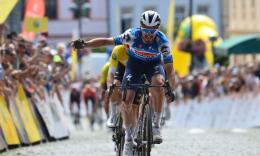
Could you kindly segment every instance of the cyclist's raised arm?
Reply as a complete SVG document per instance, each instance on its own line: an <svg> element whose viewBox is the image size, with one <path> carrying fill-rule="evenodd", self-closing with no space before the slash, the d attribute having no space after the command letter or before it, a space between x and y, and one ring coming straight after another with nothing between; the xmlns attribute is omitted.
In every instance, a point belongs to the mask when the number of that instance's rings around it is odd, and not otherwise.
<svg viewBox="0 0 260 156"><path fill-rule="evenodd" d="M89 47L94 47L92 48L97 47L110 45L114 45L115 43L114 38L110 37L112 38L97 38L87 41L85 41L86 46Z"/></svg>
<svg viewBox="0 0 260 156"><path fill-rule="evenodd" d="M109 45L115 45L130 44L134 38L134 36L135 36L133 31L131 30L133 29L129 29L122 34L115 37L107 38L98 38L87 41L85 41L86 46L89 47L97 47Z"/></svg>
<svg viewBox="0 0 260 156"><path fill-rule="evenodd" d="M75 40L71 42L70 41L70 45L76 49L81 49L85 47L89 47L93 48L103 46L111 45L115 45L130 44L133 39L134 35L134 33L129 29L124 33L118 36L113 38L114 37L106 38L97 38L87 41L81 39Z"/></svg>

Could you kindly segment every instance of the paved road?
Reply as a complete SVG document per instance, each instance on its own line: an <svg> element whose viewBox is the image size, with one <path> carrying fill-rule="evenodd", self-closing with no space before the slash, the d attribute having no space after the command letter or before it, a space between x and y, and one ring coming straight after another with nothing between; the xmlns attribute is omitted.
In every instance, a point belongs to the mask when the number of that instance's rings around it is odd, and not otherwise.
<svg viewBox="0 0 260 156"><path fill-rule="evenodd" d="M152 156L260 156L260 129L210 129L205 129L175 128L176 123L182 123L181 120L176 120L180 117L176 115L173 120L168 122L168 126L164 127L162 132L164 139L163 144L155 146L152 150ZM71 138L68 140L54 142L11 150L7 152L0 154L2 156L115 156L111 135L105 128L101 129L97 126L95 132L91 132L85 123L83 129L79 131L73 130L71 134ZM173 109L171 114L176 114Z"/></svg>
<svg viewBox="0 0 260 156"><path fill-rule="evenodd" d="M153 148L152 155L155 156L161 155L166 156L260 156L260 130L255 129L249 130L236 129L230 130L214 130L192 129L173 129L173 127L168 127L163 130L163 135L165 139L164 143L162 145L158 145ZM92 132L86 130L84 131L74 131L70 139L63 141L49 143L28 147L12 150L0 155L7 156L75 156L114 156L113 147L110 134L105 130L99 130Z"/></svg>

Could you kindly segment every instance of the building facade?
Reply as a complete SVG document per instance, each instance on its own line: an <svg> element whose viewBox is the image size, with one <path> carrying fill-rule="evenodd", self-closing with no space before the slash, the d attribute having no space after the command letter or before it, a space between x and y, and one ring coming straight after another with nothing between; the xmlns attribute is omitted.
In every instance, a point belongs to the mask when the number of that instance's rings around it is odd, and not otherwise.
<svg viewBox="0 0 260 156"><path fill-rule="evenodd" d="M260 1L258 0L222 0L223 6L223 14L222 18L224 34L224 38L227 38L241 35L250 34L260 33L260 26L259 28L260 22Z"/></svg>
<svg viewBox="0 0 260 156"><path fill-rule="evenodd" d="M222 8L221 0L193 0L193 5L192 10L193 14L202 14L210 17L216 23L218 30L218 31L222 36L222 31L221 27L222 23L221 18ZM175 20L177 24L181 22L185 17L189 16L189 6L190 0L175 0Z"/></svg>
<svg viewBox="0 0 260 156"><path fill-rule="evenodd" d="M45 0L45 14L48 18L48 42L52 44L59 42L69 41L73 39L71 37L78 38L79 34L78 28L79 28L78 20L77 16L73 13L72 9L73 5L73 0ZM87 3L82 7L88 9L88 12L83 12L82 23L82 30L81 37L89 39L96 37L101 37L108 36L108 27L107 23L108 18L107 13L107 0L83 0ZM14 10L10 14L6 22L8 28L9 33L13 31L20 33L22 29L22 21L24 17L25 8L26 0L19 0Z"/></svg>
<svg viewBox="0 0 260 156"><path fill-rule="evenodd" d="M160 13L162 20L162 25L166 28L170 0L165 0L161 1L155 0L141 0L143 1L137 0L109 0L109 5L110 11L109 18L111 19L109 25L109 31L112 36L118 35L123 32L127 29L131 27L139 27L140 16L143 11L151 9L156 11ZM221 27L221 0L193 0L193 14L203 14L208 16L212 18L216 23L220 33L222 32ZM189 15L189 0L175 0L175 23L178 25L183 19Z"/></svg>
<svg viewBox="0 0 260 156"><path fill-rule="evenodd" d="M78 23L78 19L71 9L74 5L73 4L73 0L45 0L46 10L46 16L48 16L49 20L48 26L49 42L54 43L61 41L67 41L71 40L73 36L78 39L79 34L78 27L79 29ZM89 39L96 37L101 37L107 36L107 15L106 17L107 11L107 0L86 0L87 3L81 7L87 7L89 11L83 14L81 30L82 30L81 37Z"/></svg>
<svg viewBox="0 0 260 156"><path fill-rule="evenodd" d="M109 31L111 36L115 36L119 34L120 34L126 30L131 27L139 27L140 23L140 16L143 11L148 10L154 10L159 12L161 16L163 25L166 25L167 16L168 10L169 0L164 1L152 0L141 0L143 1L137 0L109 0L109 7L107 8L110 8L109 13L109 17L110 21L109 26L110 30Z"/></svg>
<svg viewBox="0 0 260 156"><path fill-rule="evenodd" d="M260 34L260 0L222 0L223 6L223 13L222 20L223 26L224 38L229 38L243 35L254 34ZM260 55L258 54L248 54L246 55L231 55L230 58L230 65L237 65L245 63L249 63L258 62L260 61Z"/></svg>

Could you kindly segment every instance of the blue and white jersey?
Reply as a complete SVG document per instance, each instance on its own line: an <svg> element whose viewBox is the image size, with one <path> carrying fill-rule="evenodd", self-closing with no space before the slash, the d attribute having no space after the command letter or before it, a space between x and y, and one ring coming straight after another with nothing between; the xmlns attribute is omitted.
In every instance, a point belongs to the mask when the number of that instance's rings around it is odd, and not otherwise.
<svg viewBox="0 0 260 156"><path fill-rule="evenodd" d="M141 29L139 28L131 28L133 29L129 29L124 33L114 38L115 44L116 45L120 45L124 44L129 46L128 51L129 59L144 62L144 61L149 62L159 62L163 60L163 56L171 55L170 52L170 48L169 43L167 38L162 32L158 31L155 38L154 42L148 44L143 42L142 38L141 37Z"/></svg>

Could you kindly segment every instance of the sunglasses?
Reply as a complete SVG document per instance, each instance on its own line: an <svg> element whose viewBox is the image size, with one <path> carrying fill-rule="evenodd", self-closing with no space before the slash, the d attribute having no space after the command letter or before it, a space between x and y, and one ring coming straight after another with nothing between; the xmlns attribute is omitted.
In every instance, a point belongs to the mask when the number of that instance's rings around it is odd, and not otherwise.
<svg viewBox="0 0 260 156"><path fill-rule="evenodd" d="M142 34L143 33L149 35L155 35L158 31L158 29L153 29L143 28L141 27Z"/></svg>

